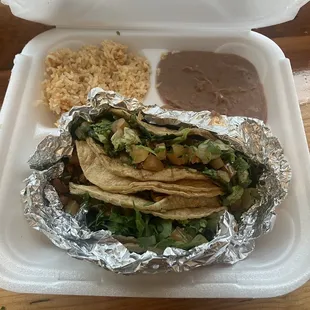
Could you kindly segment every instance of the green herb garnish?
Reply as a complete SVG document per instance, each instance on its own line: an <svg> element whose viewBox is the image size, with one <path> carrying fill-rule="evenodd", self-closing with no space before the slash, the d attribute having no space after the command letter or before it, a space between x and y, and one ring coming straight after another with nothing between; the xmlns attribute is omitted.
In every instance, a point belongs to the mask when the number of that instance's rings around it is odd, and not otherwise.
<svg viewBox="0 0 310 310"><path fill-rule="evenodd" d="M100 202L95 199L85 196L83 204L88 211L87 216L87 226L93 231L97 231L102 229L111 231L113 235L119 236L132 237L136 238L138 245L144 249L152 247L160 249L164 249L168 246L177 247L184 249L189 249L197 245L207 242L209 237L212 238L216 231L216 226L214 225L215 217L211 216L202 219L182 221L175 221L162 219L149 214L145 214L133 209L124 209ZM217 215L216 220L220 218Z"/></svg>

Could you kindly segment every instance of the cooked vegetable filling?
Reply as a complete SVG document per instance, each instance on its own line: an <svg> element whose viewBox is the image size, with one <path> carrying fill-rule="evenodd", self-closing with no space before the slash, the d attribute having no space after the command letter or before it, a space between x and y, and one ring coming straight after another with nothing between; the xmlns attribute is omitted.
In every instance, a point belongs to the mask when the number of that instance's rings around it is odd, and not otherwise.
<svg viewBox="0 0 310 310"><path fill-rule="evenodd" d="M216 213L206 218L190 220L180 221L162 219L149 214L142 213L137 210L119 208L95 199L85 195L82 205L89 210L87 217L87 224L90 229L94 231L102 229L111 231L114 236L132 237L131 242L137 243L143 249L164 249L169 246L187 249L197 246L213 239L216 229L220 214Z"/></svg>

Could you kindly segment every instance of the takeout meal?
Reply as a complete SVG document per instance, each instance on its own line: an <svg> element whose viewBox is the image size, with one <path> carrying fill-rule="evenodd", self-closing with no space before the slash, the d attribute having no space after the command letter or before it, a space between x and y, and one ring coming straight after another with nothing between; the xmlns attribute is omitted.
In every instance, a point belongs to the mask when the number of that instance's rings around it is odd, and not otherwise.
<svg viewBox="0 0 310 310"><path fill-rule="evenodd" d="M105 40L99 46L89 45L84 46L75 51L68 48L60 49L52 52L47 55L45 62L45 78L42 84L42 103L47 105L52 112L59 114L70 110L71 107L83 105L87 94L92 88L98 86L107 90L111 90L119 92L125 96L136 98L142 102L149 88L150 80L150 66L148 60L143 56L128 52L128 47L119 43L113 41Z"/></svg>
<svg viewBox="0 0 310 310"><path fill-rule="evenodd" d="M229 145L218 139L210 132L196 128L186 127L177 129L153 125L145 122L142 113L130 113L126 110L110 108L95 121L91 122L82 119L71 126L71 133L75 140L75 152L66 164L62 177L53 180L52 183L59 195L65 211L75 215L81 207L88 209L87 224L91 230L105 229L112 232L115 238L126 245L128 249L139 252L149 249L156 251L162 250L169 246L188 249L207 242L213 239L220 216L226 208L238 217L252 205L259 196L256 186L260 173L259 168L244 154L235 150Z"/></svg>
<svg viewBox="0 0 310 310"><path fill-rule="evenodd" d="M87 226L91 231L108 230L131 251L140 252L151 249L157 253L169 246L188 250L198 245L206 243L214 238L220 217L227 209L237 219L261 198L256 184L263 171L262 166L254 162L245 154L235 149L228 143L221 140L209 131L190 126L160 126L146 122L140 109L132 111L110 107L94 120L82 118L72 124L70 132L74 140L74 152L69 161L65 161L64 173L52 181L65 211L73 215L83 209L87 210ZM166 106L178 109L198 111L209 110L229 115L244 115L266 119L266 103L257 72L253 65L239 56L198 51L184 51L164 53L158 65L156 87ZM112 41L103 41L100 46L85 46L75 51L64 49L53 51L46 57L45 78L43 85L43 102L49 106L50 110L58 114L68 111L75 106L81 106L87 93L95 86L121 93L124 97L135 98L142 102L150 85L150 65L145 57L129 53L126 46Z"/></svg>
<svg viewBox="0 0 310 310"><path fill-rule="evenodd" d="M158 65L156 86L159 94L166 106L172 109L178 109L192 111L213 110L220 114L231 116L244 116L257 118L266 122L267 116L267 106L263 88L256 69L253 64L244 58L233 54L226 54L202 51L181 51L179 52L168 52L163 55Z"/></svg>

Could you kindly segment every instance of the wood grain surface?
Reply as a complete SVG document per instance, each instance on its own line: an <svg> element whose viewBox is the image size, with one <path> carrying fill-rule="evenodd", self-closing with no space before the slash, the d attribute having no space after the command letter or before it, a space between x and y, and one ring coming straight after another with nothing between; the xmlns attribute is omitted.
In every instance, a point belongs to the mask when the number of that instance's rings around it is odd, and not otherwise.
<svg viewBox="0 0 310 310"><path fill-rule="evenodd" d="M267 299L199 299L194 300L188 299L152 299L97 297L21 294L0 290L0 310L49 309L74 309L78 310L87 309L141 309L154 310L167 309L171 310L204 309L238 309L242 310L261 309L310 309L310 282L294 292L282 297ZM310 2L299 13L295 20L284 24L257 30L259 32L275 40L291 60L295 77L304 72L310 72ZM0 107L3 100L13 62L14 55L20 52L25 44L36 35L50 28L50 27L18 19L11 14L8 8L0 4ZM310 102L300 106L308 141L310 143ZM304 84L297 87L300 101L305 102L304 98L310 95L310 87L305 76Z"/></svg>

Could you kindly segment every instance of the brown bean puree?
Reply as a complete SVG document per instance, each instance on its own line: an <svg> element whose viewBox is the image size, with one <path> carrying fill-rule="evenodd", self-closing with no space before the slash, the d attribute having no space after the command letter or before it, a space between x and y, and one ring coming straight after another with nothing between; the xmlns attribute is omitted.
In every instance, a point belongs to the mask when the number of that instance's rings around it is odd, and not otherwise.
<svg viewBox="0 0 310 310"><path fill-rule="evenodd" d="M161 60L158 65L156 87L157 85L158 92L166 107L176 109L191 110L196 111L209 110L230 116L245 116L257 118L266 121L267 117L267 108L263 88L256 69L249 61L239 56L230 54L220 54L211 52L199 51L182 51L180 52L170 52L163 55Z"/></svg>

